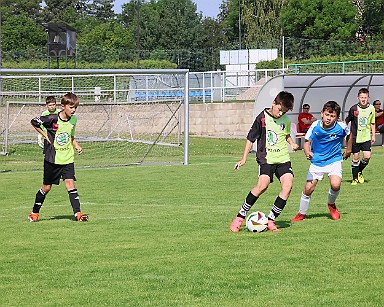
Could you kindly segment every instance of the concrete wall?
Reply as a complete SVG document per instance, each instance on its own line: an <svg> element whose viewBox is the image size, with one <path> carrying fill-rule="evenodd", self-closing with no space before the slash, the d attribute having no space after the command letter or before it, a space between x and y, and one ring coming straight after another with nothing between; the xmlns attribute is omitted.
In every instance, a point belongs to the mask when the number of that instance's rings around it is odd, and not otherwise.
<svg viewBox="0 0 384 307"><path fill-rule="evenodd" d="M202 136L225 137L235 137L244 138L247 134L254 120L253 112L254 102L236 102L234 103L219 103L197 104L190 104L190 117L189 121L190 127L190 133L193 135Z"/></svg>

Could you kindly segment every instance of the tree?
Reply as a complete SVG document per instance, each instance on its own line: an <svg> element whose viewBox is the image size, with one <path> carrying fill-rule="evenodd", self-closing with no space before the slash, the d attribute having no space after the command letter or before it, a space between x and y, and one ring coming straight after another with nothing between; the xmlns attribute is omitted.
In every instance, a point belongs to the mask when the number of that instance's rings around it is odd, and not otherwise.
<svg viewBox="0 0 384 307"><path fill-rule="evenodd" d="M359 9L361 17L361 27L359 33L364 39L369 38L373 40L382 41L384 38L384 23L383 19L384 11L384 0L367 0L361 1L355 0L355 4Z"/></svg>
<svg viewBox="0 0 384 307"><path fill-rule="evenodd" d="M28 49L34 50L37 47L45 46L47 43L47 36L45 31L43 27L24 15L19 16L8 16L6 20L3 23L1 31L2 31L2 50L10 52L23 52Z"/></svg>
<svg viewBox="0 0 384 307"><path fill-rule="evenodd" d="M93 2L92 3L88 5L88 14L95 17L96 18L101 21L104 22L110 21L114 19L115 14L113 10L113 4L114 0L93 0Z"/></svg>
<svg viewBox="0 0 384 307"><path fill-rule="evenodd" d="M283 29L284 35L288 36L312 39L335 40L354 40L357 31L359 27L359 21L357 17L357 11L356 7L351 1L339 0L290 0L282 13Z"/></svg>
<svg viewBox="0 0 384 307"><path fill-rule="evenodd" d="M64 22L70 24L75 23L77 19L81 18L87 15L87 2L90 0L45 0L46 5L43 9L43 19L45 23L52 22Z"/></svg>
<svg viewBox="0 0 384 307"><path fill-rule="evenodd" d="M241 7L241 16L244 34L244 43L247 48L269 48L274 47L271 43L282 36L282 27L280 15L281 15L282 9L288 0L243 0Z"/></svg>

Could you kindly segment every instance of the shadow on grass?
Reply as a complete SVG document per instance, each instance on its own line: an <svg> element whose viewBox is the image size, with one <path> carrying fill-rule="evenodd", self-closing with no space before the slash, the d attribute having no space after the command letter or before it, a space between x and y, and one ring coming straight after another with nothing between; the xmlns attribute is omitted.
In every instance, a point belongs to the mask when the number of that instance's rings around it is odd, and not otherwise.
<svg viewBox="0 0 384 307"><path fill-rule="evenodd" d="M49 218L45 219L48 220L71 220L75 222L76 221L73 215L59 215L61 216L56 216Z"/></svg>

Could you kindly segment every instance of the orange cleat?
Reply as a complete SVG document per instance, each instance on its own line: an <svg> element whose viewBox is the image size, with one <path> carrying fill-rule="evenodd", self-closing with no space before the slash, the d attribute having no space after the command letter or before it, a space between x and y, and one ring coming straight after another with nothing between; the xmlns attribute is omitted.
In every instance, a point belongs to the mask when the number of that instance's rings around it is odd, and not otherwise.
<svg viewBox="0 0 384 307"><path fill-rule="evenodd" d="M88 215L84 214L80 212L77 212L75 215L76 220L80 222L88 221Z"/></svg>
<svg viewBox="0 0 384 307"><path fill-rule="evenodd" d="M337 209L335 204L331 205L332 204L328 204L328 207L330 211L330 215L333 220L337 220L340 219L340 214L338 210Z"/></svg>
<svg viewBox="0 0 384 307"><path fill-rule="evenodd" d="M32 222L39 222L39 213L35 213L31 212L28 216L29 221Z"/></svg>
<svg viewBox="0 0 384 307"><path fill-rule="evenodd" d="M302 213L297 213L297 215L290 221L293 222L298 222L304 219L305 219L305 215L301 214Z"/></svg>
<svg viewBox="0 0 384 307"><path fill-rule="evenodd" d="M230 226L230 231L233 232L238 232L240 231L240 227L241 227L245 219L246 218L244 218L237 216L232 222Z"/></svg>
<svg viewBox="0 0 384 307"><path fill-rule="evenodd" d="M276 232L280 231L276 226L273 220L268 220L268 222L267 229L272 231Z"/></svg>

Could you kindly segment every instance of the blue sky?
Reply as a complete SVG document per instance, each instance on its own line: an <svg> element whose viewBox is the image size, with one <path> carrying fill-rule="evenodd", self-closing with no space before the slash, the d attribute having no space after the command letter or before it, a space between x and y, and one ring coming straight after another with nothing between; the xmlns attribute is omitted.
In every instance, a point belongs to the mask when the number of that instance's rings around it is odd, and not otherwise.
<svg viewBox="0 0 384 307"><path fill-rule="evenodd" d="M220 9L220 5L222 2L222 0L193 0L197 5L197 11L199 12L201 11L205 17L211 17L216 18L219 13ZM114 8L116 13L120 13L122 4L125 3L129 2L129 0L115 0L115 4Z"/></svg>

